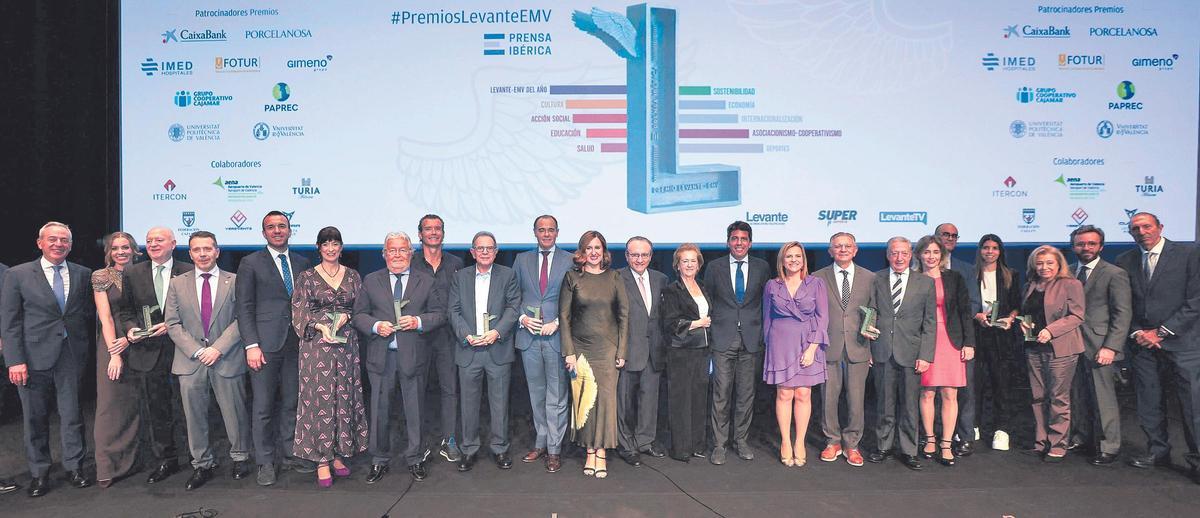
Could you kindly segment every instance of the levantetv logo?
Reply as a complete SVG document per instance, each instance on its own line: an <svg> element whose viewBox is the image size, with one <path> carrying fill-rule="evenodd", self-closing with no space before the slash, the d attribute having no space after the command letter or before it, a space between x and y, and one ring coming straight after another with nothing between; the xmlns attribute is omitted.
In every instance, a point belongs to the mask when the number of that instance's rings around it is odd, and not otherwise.
<svg viewBox="0 0 1200 518"><path fill-rule="evenodd" d="M878 220L882 223L916 223L927 224L928 219L927 212L923 211L880 211L878 215Z"/></svg>
<svg viewBox="0 0 1200 518"><path fill-rule="evenodd" d="M194 43L223 42L227 41L227 36L224 30L215 31L211 29L206 29L202 31L194 31L187 29L170 29L162 32L162 43L165 44L172 42L183 43Z"/></svg>

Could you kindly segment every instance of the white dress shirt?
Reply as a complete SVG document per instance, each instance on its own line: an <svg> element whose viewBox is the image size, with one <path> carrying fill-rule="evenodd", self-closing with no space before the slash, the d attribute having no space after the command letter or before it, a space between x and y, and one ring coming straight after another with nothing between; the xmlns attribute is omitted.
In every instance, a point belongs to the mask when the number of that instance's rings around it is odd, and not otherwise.
<svg viewBox="0 0 1200 518"><path fill-rule="evenodd" d="M741 261L742 263L740 266L742 269L743 277L747 287L749 279L748 274L749 273L748 268L749 258L748 254L741 259L735 259L731 253L729 256L730 272L730 279L731 285L736 291L736 279L737 271L739 267L738 262Z"/></svg>
<svg viewBox="0 0 1200 518"><path fill-rule="evenodd" d="M901 272L897 272L893 269L889 268L890 273L888 279L888 284L889 298L893 290L891 286L895 284L897 275L902 279L899 287L900 293L901 307L906 293L908 278L911 271L910 269L905 269Z"/></svg>
<svg viewBox="0 0 1200 518"><path fill-rule="evenodd" d="M482 317L482 313L486 312L490 287L491 274L490 269L486 272L480 272L477 267L476 271L474 287L474 298L476 313L474 317L476 321L476 335L481 336L484 332L484 320Z"/></svg>
<svg viewBox="0 0 1200 518"><path fill-rule="evenodd" d="M843 276L841 272L848 272L847 278L848 280L848 289L852 290L855 273L854 263L850 263L849 268L842 268L835 262L833 266L834 278L834 283L839 296L839 298L847 298L848 294L842 292L842 280Z"/></svg>
<svg viewBox="0 0 1200 518"><path fill-rule="evenodd" d="M284 277L283 270L279 254L284 254L284 258L288 263L289 272L290 270L295 275L296 273L290 262L289 248L277 250L267 245L267 250L271 257L272 261L280 275L281 280Z"/></svg>
<svg viewBox="0 0 1200 518"><path fill-rule="evenodd" d="M635 285L639 285L639 295L641 292L641 287L644 286L645 294L642 298L647 310L648 315L652 309L652 302L653 298L648 269L639 274L631 268L630 273L634 276Z"/></svg>
<svg viewBox="0 0 1200 518"><path fill-rule="evenodd" d="M53 290L55 272L54 267L55 265L49 261L43 256L40 260L40 264L44 274L52 290ZM69 298L71 283L66 261L64 260L60 265L64 267L61 270L61 275L64 287L64 301Z"/></svg>
<svg viewBox="0 0 1200 518"><path fill-rule="evenodd" d="M1095 269L1100 260L1100 256L1098 256L1090 262L1081 266L1087 268L1084 279L1085 281L1088 280ZM1075 272L1076 276L1078 276L1078 265Z"/></svg>
<svg viewBox="0 0 1200 518"><path fill-rule="evenodd" d="M395 285L398 276L402 281L402 292L407 294L407 288L411 275L411 268L402 272L394 273L388 272L389 286L394 294L395 290ZM398 350L398 346L396 337L396 333L401 332L397 329L393 330L393 338L388 345L389 350ZM422 323L419 316L415 316L417 323L416 331L422 331ZM373 327L373 331L379 335L379 324L383 322L377 322ZM396 315L398 320L400 315Z"/></svg>

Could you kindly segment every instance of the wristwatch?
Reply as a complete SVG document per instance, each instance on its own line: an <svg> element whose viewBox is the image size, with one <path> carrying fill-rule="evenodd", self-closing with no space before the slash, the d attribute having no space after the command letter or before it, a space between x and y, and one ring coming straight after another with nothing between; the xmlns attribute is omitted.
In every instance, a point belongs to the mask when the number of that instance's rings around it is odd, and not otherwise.
<svg viewBox="0 0 1200 518"><path fill-rule="evenodd" d="M1164 326L1160 326L1156 331L1156 335L1160 338L1165 338L1170 336L1173 334Z"/></svg>

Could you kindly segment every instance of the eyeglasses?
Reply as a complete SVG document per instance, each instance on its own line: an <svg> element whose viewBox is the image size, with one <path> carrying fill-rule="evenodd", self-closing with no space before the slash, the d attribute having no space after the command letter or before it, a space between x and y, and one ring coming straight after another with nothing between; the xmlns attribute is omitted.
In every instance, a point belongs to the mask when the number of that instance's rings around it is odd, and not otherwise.
<svg viewBox="0 0 1200 518"><path fill-rule="evenodd" d="M638 259L642 259L651 257L652 254L648 253L628 253L627 251L627 256L631 258Z"/></svg>
<svg viewBox="0 0 1200 518"><path fill-rule="evenodd" d="M492 253L497 250L497 246L476 246L472 248L477 252L482 253Z"/></svg>
<svg viewBox="0 0 1200 518"><path fill-rule="evenodd" d="M959 234L957 233L941 232L939 235L944 238L956 240L959 238Z"/></svg>
<svg viewBox="0 0 1200 518"><path fill-rule="evenodd" d="M389 248L384 251L384 254L388 256L399 256L408 255L412 252L412 248L403 248L393 249Z"/></svg>

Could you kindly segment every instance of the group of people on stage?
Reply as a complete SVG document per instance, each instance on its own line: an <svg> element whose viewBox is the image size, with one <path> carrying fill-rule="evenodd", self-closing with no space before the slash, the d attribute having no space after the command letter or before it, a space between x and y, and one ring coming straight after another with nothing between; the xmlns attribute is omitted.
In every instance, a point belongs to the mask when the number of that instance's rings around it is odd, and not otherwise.
<svg viewBox="0 0 1200 518"><path fill-rule="evenodd" d="M418 221L419 250L405 232L387 233L381 247L386 267L364 276L341 264L342 236L334 226L317 232L318 264L289 249L291 230L287 215L273 210L261 220L266 247L243 257L235 273L220 270L218 236L202 230L187 237L189 263L172 259L177 238L163 226L147 231L143 262L134 236L116 231L104 239L105 267L95 271L66 260L74 242L68 225L50 221L37 232L41 258L0 272L0 347L21 400L32 497L50 490L49 416L57 408L67 483L80 489L94 483L80 466L86 450L78 386L93 342L89 325L98 319L95 475L103 488L134 473L144 434L154 457L147 483L159 483L182 469L174 442L176 397L182 404L192 471L185 489L197 489L213 477L218 463L210 439L208 409L214 396L228 437L232 477L273 485L281 467L314 474L320 488L350 474L350 458L365 451L370 457L369 485L383 479L395 454L390 443L393 403L403 406L406 439L402 460L415 480L427 479L433 449L425 447L423 396L432 370L439 380L440 423L437 453L466 473L481 456L480 405L486 394L490 416L487 452L499 469L511 469L508 402L513 360L521 355L537 439L519 461L559 472L568 440L586 450L583 475L607 478L609 449L635 467L644 455L725 464L730 448L743 461L755 458L748 437L758 382L774 385L782 465L805 466L814 387L821 386L822 461L882 462L894 454L910 469L921 470L925 458L951 467L989 433L993 450L1008 450L1016 412L1013 382L1021 356L1027 365L1035 427L1031 453L1058 463L1072 450L1091 450L1095 466L1116 461L1121 441L1113 362L1127 356L1132 366L1139 421L1148 438L1148 451L1129 463L1146 469L1171 462L1163 390L1173 387L1182 405L1193 480L1200 484L1200 251L1164 238L1158 216L1138 212L1127 227L1138 246L1110 264L1099 257L1105 242L1103 229L1083 225L1070 233L1074 264L1053 246L1041 245L1029 256L1025 284L1005 262L1004 242L992 233L980 238L974 264L951 258L960 235L948 222L916 242L897 236L886 242L886 268L875 273L854 263L859 249L852 233L836 232L828 242L832 265L811 273L804 245L792 241L779 248L774 272L765 260L750 256L753 228L740 220L726 228L727 253L707 265L698 246L685 242L672 255L673 278L650 268L654 244L640 235L626 241L627 268L614 269L606 238L594 229L583 233L573 254L558 247L558 220L546 214L533 221L537 248L518 254L511 267L495 263L499 247L494 234L481 230L471 239L472 266L443 250L444 220L432 214ZM656 443L660 380L667 376L670 451ZM867 378L875 383L875 448L863 455ZM15 490L18 484L0 479L0 493ZM362 363L372 392L364 398Z"/></svg>

